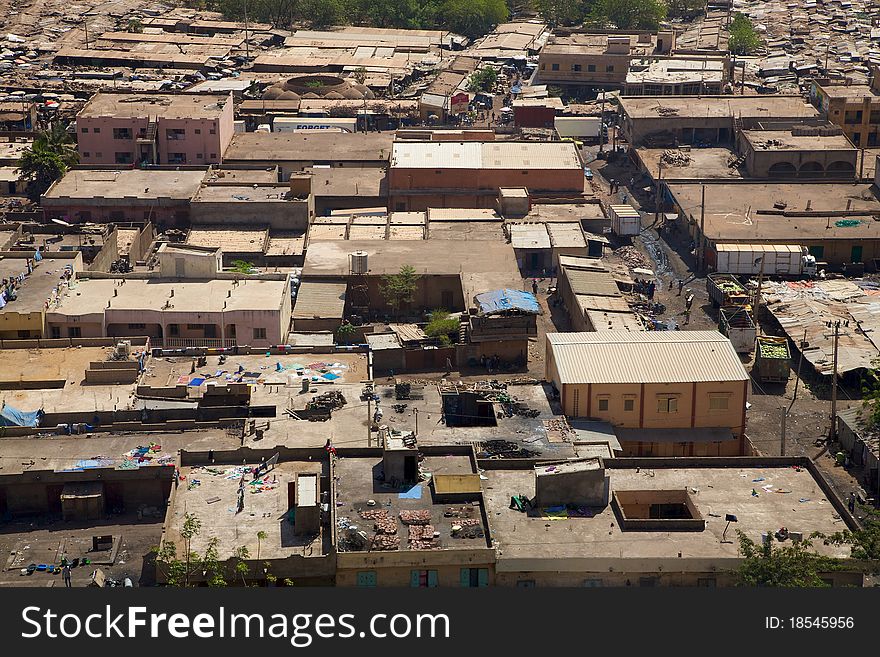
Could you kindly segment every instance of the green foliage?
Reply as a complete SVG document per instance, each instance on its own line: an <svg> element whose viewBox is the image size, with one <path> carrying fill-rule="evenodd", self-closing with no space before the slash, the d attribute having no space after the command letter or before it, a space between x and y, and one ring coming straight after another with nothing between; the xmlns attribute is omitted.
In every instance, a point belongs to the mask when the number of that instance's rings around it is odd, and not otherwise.
<svg viewBox="0 0 880 657"><path fill-rule="evenodd" d="M498 77L498 71L494 68L490 66L486 66L471 74L468 80L467 86L467 90L473 92L487 92L493 89Z"/></svg>
<svg viewBox="0 0 880 657"><path fill-rule="evenodd" d="M191 550L191 543L193 538L201 533L201 521L193 514L186 513L184 517L184 521L180 534L184 541L184 555L182 559L178 556L176 543L169 541L165 541L161 548L155 550L157 567L164 568L166 581L168 586L185 588L190 587L193 576L199 572L210 587L225 587L227 583L224 574L224 569L218 558L218 549L219 541L216 537L209 540L204 554L201 555Z"/></svg>
<svg viewBox="0 0 880 657"><path fill-rule="evenodd" d="M691 19L704 13L706 6L705 0L666 0L668 18Z"/></svg>
<svg viewBox="0 0 880 657"><path fill-rule="evenodd" d="M738 586L763 587L810 588L828 586L821 578L821 574L839 570L842 565L840 560L818 554L812 548L812 541L806 540L784 546L774 547L774 536L768 530L769 540L766 544L758 545L738 529L737 533L740 544L740 553L745 559L737 574Z"/></svg>
<svg viewBox="0 0 880 657"><path fill-rule="evenodd" d="M661 21L665 20L667 9L664 0L596 0L592 6L589 18L593 22L604 27L615 27L623 30L630 29L653 30L658 28Z"/></svg>
<svg viewBox="0 0 880 657"><path fill-rule="evenodd" d="M32 200L37 202L53 183L64 175L70 167L78 163L79 159L75 144L63 125L59 123L53 123L48 130L38 135L31 146L24 151L17 165L20 179L26 182L26 194Z"/></svg>
<svg viewBox="0 0 880 657"><path fill-rule="evenodd" d="M308 81L304 82L304 86L311 88L320 88L324 85L323 84L320 80L306 80Z"/></svg>
<svg viewBox="0 0 880 657"><path fill-rule="evenodd" d="M358 67L353 73L354 78L358 84L364 84L367 78L368 73L365 67Z"/></svg>
<svg viewBox="0 0 880 657"><path fill-rule="evenodd" d="M420 277L412 266L408 265L403 265L398 274L388 275L383 276L380 288L382 294L389 306L396 312L399 310L402 305L412 302L415 294Z"/></svg>
<svg viewBox="0 0 880 657"><path fill-rule="evenodd" d="M143 26L140 20L136 18L128 20L126 27L126 31L130 33L143 33Z"/></svg>
<svg viewBox="0 0 880 657"><path fill-rule="evenodd" d="M240 546L235 549L234 556L237 560L234 569L236 575L240 576L243 586L247 586L246 576L250 574L250 568L246 562L250 557L249 551L246 546Z"/></svg>
<svg viewBox="0 0 880 657"><path fill-rule="evenodd" d="M752 22L743 13L736 13L729 27L729 39L728 48L732 53L740 55L746 55L754 53L761 46L762 42L760 35L756 31Z"/></svg>
<svg viewBox="0 0 880 657"><path fill-rule="evenodd" d="M240 259L232 261L231 266L232 264L231 271L235 273L246 274L250 274L255 268L254 264Z"/></svg>
<svg viewBox="0 0 880 657"><path fill-rule="evenodd" d="M534 0L533 4L534 8L540 15L543 19L549 23L551 27L562 26L569 26L582 23L587 14L588 1L584 0Z"/></svg>
<svg viewBox="0 0 880 657"><path fill-rule="evenodd" d="M439 338L442 345L447 346L453 343L452 336L458 335L459 327L459 320L452 318L446 310L442 309L437 309L430 314L428 323L425 327L424 332L430 337Z"/></svg>
<svg viewBox="0 0 880 657"><path fill-rule="evenodd" d="M865 507L861 508L867 514L862 521L862 528L855 531L845 530L826 537L825 542L832 545L849 545L851 549L851 558L872 562L872 572L880 572L880 511Z"/></svg>
<svg viewBox="0 0 880 657"><path fill-rule="evenodd" d="M356 327L346 320L336 329L336 337L338 342L344 344L350 342L352 338L356 335L357 331Z"/></svg>
<svg viewBox="0 0 880 657"><path fill-rule="evenodd" d="M505 0L444 0L436 21L435 27L448 29L456 33L472 38L486 34L495 26L508 19L508 9Z"/></svg>

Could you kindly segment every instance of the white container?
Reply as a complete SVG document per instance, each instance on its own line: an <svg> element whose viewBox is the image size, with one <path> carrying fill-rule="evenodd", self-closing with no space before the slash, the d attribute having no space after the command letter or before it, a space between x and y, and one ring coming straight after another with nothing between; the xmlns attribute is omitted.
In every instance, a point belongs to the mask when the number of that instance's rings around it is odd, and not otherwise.
<svg viewBox="0 0 880 657"><path fill-rule="evenodd" d="M357 118L336 118L286 117L276 117L273 123L274 132L291 132L314 131L320 130L344 132L352 133L356 132Z"/></svg>
<svg viewBox="0 0 880 657"><path fill-rule="evenodd" d="M566 137L579 138L598 138L601 130L601 117L567 117L557 116L554 121L554 125L558 135L562 138Z"/></svg>
<svg viewBox="0 0 880 657"><path fill-rule="evenodd" d="M766 276L798 277L804 274L804 268L807 258L804 248L798 245L748 244L720 244L715 246L716 254L716 272L753 276L762 273Z"/></svg>
<svg viewBox="0 0 880 657"><path fill-rule="evenodd" d="M628 236L639 235L641 228L641 218L639 213L631 205L611 205L609 210L611 221L611 229L613 234L624 236Z"/></svg>
<svg viewBox="0 0 880 657"><path fill-rule="evenodd" d="M367 273L368 269L368 254L364 251L357 251L350 254L350 261L351 273L357 275L363 275Z"/></svg>

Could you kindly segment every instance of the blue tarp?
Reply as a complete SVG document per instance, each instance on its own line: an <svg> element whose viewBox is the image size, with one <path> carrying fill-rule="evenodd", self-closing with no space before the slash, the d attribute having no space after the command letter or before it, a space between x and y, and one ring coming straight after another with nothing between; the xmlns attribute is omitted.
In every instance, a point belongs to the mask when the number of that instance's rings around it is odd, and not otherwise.
<svg viewBox="0 0 880 657"><path fill-rule="evenodd" d="M27 412L19 410L5 403L0 411L0 426L37 427L43 414L42 410Z"/></svg>
<svg viewBox="0 0 880 657"><path fill-rule="evenodd" d="M475 295L475 299L481 315L488 315L514 311L532 314L541 314L541 308L535 295L526 291L511 289L503 289Z"/></svg>

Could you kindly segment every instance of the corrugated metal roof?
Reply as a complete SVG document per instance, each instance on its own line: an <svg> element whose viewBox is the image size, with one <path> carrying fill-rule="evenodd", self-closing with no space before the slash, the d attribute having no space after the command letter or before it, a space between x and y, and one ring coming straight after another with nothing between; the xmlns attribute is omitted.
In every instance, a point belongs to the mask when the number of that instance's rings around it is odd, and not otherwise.
<svg viewBox="0 0 880 657"><path fill-rule="evenodd" d="M302 281L299 288L293 312L293 319L342 318L344 313L345 298L347 287L347 283L317 281Z"/></svg>
<svg viewBox="0 0 880 657"><path fill-rule="evenodd" d="M601 383L677 383L746 381L749 377L729 340L716 331L686 331L680 332L646 331L640 332L609 331L590 333L547 333L547 340L562 384Z"/></svg>
<svg viewBox="0 0 880 657"><path fill-rule="evenodd" d="M588 270L569 269L565 268L563 272L567 279L572 292L577 295L616 296L620 296L620 291L613 277L609 272Z"/></svg>
<svg viewBox="0 0 880 657"><path fill-rule="evenodd" d="M552 222L546 224L547 232L549 233L552 246L556 248L565 247L586 247L587 245L583 231L580 225L574 222L568 223L558 223Z"/></svg>
<svg viewBox="0 0 880 657"><path fill-rule="evenodd" d="M389 327L393 333L397 335L402 342L409 342L425 340L427 337L426 333L416 324L390 324Z"/></svg>

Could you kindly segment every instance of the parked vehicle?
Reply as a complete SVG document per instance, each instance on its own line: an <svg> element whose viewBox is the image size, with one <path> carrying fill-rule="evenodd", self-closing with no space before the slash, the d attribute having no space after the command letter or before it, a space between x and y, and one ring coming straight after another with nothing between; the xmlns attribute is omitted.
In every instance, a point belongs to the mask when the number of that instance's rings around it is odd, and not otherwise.
<svg viewBox="0 0 880 657"><path fill-rule="evenodd" d="M609 210L612 233L616 235L628 236L639 235L641 228L641 217L638 211L629 205L610 205Z"/></svg>
<svg viewBox="0 0 880 657"><path fill-rule="evenodd" d="M719 314L719 331L729 339L737 353L751 353L754 349L757 335L756 327L751 314L746 306L734 307L721 307Z"/></svg>
<svg viewBox="0 0 880 657"><path fill-rule="evenodd" d="M761 382L774 382L779 383L786 382L790 375L790 352L787 338L768 336L759 336L756 341L756 353L753 371Z"/></svg>
<svg viewBox="0 0 880 657"><path fill-rule="evenodd" d="M799 278L803 277L812 278L817 274L817 259L808 253L805 247L798 245L753 244L717 244L715 248L715 270L720 273L754 276L760 275Z"/></svg>
<svg viewBox="0 0 880 657"><path fill-rule="evenodd" d="M738 306L748 305L750 301L748 293L745 287L738 281L736 277L730 274L723 274L716 273L707 275L706 284L706 288L710 299L715 307Z"/></svg>

